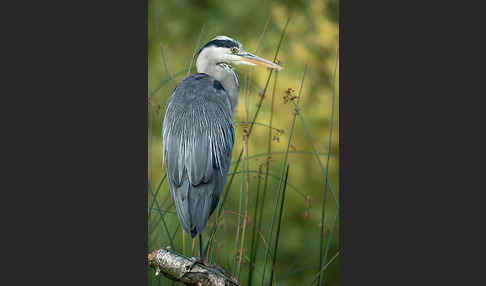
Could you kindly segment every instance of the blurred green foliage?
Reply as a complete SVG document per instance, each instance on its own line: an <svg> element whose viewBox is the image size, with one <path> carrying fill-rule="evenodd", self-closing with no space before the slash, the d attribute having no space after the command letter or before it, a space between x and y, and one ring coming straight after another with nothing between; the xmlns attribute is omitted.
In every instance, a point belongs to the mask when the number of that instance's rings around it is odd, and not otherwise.
<svg viewBox="0 0 486 286"><path fill-rule="evenodd" d="M282 161L287 145L294 107L291 102L285 102L286 90L295 90L291 94L298 95L305 64L307 71L303 86L299 112L291 142L291 153L287 156L290 168L280 234L275 273L277 285L310 285L318 271L322 205L325 177L313 152L312 143L319 153L322 162L326 167L328 147L330 143L329 170L329 183L339 199L339 116L338 19L338 0L324 1L225 1L149 0L148 24L149 108L149 206L165 172L162 162L161 127L166 104L175 86L188 72L194 52L215 36L226 35L239 41L247 51L272 60L286 22L291 18L277 58L284 69L278 73L278 83L273 91L274 75L270 81L257 121L262 124L255 125L249 140L250 170L254 171L250 177L247 234L245 238L243 262L239 279L244 286L248 284L249 257L258 179L257 172L269 159L268 155L254 156L267 153L268 129L270 114L271 94L275 92L275 107L273 115L273 127L282 131L272 130L272 154L269 162L270 170L269 187L266 195L261 234L257 235L260 245L253 276L253 285L260 285L263 268L264 247L273 213L273 207L282 167ZM166 232L175 233L172 243L175 250L188 256L196 255L197 247L179 227L166 181L164 181L157 195L149 221L149 251L169 245L171 240ZM238 215L244 212L240 208L240 195L245 176L239 173L232 184L216 236L216 262L231 273L233 269ZM257 104L270 72L264 69L239 66L235 68L239 75L240 85L239 104L234 114L236 139L233 156L233 163L243 147L243 123L246 119L246 102L248 98L249 117L250 121L257 108ZM324 245L333 229L333 222L338 212L337 206L328 189L325 213ZM339 285L338 256L324 271L324 285ZM339 220L334 231L327 261L339 251ZM149 271L149 285L171 285L166 278L154 278L153 271ZM334 117L331 142L329 142L331 107L333 92L335 96ZM203 235L206 240L215 222L215 213L211 218ZM162 222L159 208L167 212ZM251 83L247 98L247 82ZM196 72L193 63L191 73ZM233 172L234 163L229 172Z"/></svg>

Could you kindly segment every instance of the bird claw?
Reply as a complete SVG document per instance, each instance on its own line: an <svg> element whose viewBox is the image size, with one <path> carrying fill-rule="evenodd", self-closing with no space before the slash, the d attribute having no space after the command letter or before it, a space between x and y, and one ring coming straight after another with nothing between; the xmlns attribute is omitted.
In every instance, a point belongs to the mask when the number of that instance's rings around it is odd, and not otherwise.
<svg viewBox="0 0 486 286"><path fill-rule="evenodd" d="M191 272L193 268L196 264L200 264L208 268L214 272L218 272L224 275L225 275L225 271L222 268L215 264L210 264L205 261L200 257L192 257L190 258L192 262L191 265L186 266L186 270L189 272Z"/></svg>
<svg viewBox="0 0 486 286"><path fill-rule="evenodd" d="M193 262L190 265L186 266L186 270L189 272L192 271L192 270L195 265L199 263L199 264L206 265L204 261L199 257L192 257L189 259Z"/></svg>

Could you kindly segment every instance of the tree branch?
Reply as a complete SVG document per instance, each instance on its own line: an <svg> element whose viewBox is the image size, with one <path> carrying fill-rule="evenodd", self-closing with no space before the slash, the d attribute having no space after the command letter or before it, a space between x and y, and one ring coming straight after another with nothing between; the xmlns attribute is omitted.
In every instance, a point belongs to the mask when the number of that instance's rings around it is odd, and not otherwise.
<svg viewBox="0 0 486 286"><path fill-rule="evenodd" d="M168 248L155 250L148 255L148 265L156 270L156 277L161 272L168 278L174 281L182 282L187 285L204 286L241 286L235 278L231 277L228 278L222 271L215 267L205 267L205 266L179 254L171 250Z"/></svg>

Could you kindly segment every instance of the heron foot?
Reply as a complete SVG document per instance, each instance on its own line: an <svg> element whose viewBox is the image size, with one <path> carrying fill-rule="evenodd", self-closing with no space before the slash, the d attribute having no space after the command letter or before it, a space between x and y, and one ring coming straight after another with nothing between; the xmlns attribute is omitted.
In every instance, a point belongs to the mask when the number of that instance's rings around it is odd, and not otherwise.
<svg viewBox="0 0 486 286"><path fill-rule="evenodd" d="M191 257L192 263L192 264L186 267L186 268L189 273L196 264L200 264L206 267L215 272L218 272L224 275L225 275L225 271L222 268L215 264L210 264L206 262L203 258L199 257Z"/></svg>
<svg viewBox="0 0 486 286"><path fill-rule="evenodd" d="M202 264L202 260L198 257L192 257L189 259L193 262L191 264L186 266L186 270L189 272L192 271L193 267L197 264Z"/></svg>

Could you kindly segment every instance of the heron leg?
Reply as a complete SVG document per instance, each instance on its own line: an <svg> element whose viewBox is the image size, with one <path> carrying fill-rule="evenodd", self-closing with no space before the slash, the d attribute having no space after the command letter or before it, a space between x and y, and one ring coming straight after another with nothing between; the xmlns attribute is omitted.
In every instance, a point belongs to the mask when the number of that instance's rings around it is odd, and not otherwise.
<svg viewBox="0 0 486 286"><path fill-rule="evenodd" d="M202 246L202 236L199 232L198 236L199 234L199 258L197 262L198 262L203 265L214 270L215 271L222 273L224 276L225 272L222 268L215 264L210 264L204 260Z"/></svg>
<svg viewBox="0 0 486 286"><path fill-rule="evenodd" d="M197 263L207 266L203 258L202 245L202 235L200 234L198 234L199 240L199 256L195 257L192 257L191 259L193 262L192 266L191 264L191 269Z"/></svg>
<svg viewBox="0 0 486 286"><path fill-rule="evenodd" d="M204 261L203 257L202 244L202 237L201 233L198 234L199 238L199 255L200 261Z"/></svg>
<svg viewBox="0 0 486 286"><path fill-rule="evenodd" d="M188 271L192 271L192 269L195 265L196 264L200 264L209 267L209 265L205 262L203 258L202 247L202 236L199 232L198 237L199 235L199 256L197 257L192 257L191 260L193 261L191 265L188 267Z"/></svg>
<svg viewBox="0 0 486 286"><path fill-rule="evenodd" d="M194 262L189 266L188 271L192 271L192 269L195 265L196 264L200 264L209 268L216 272L220 272L221 274L225 275L225 271L222 268L215 264L210 264L205 261L203 257L202 242L202 236L199 232L198 237L199 235L199 257L193 257L190 259Z"/></svg>

